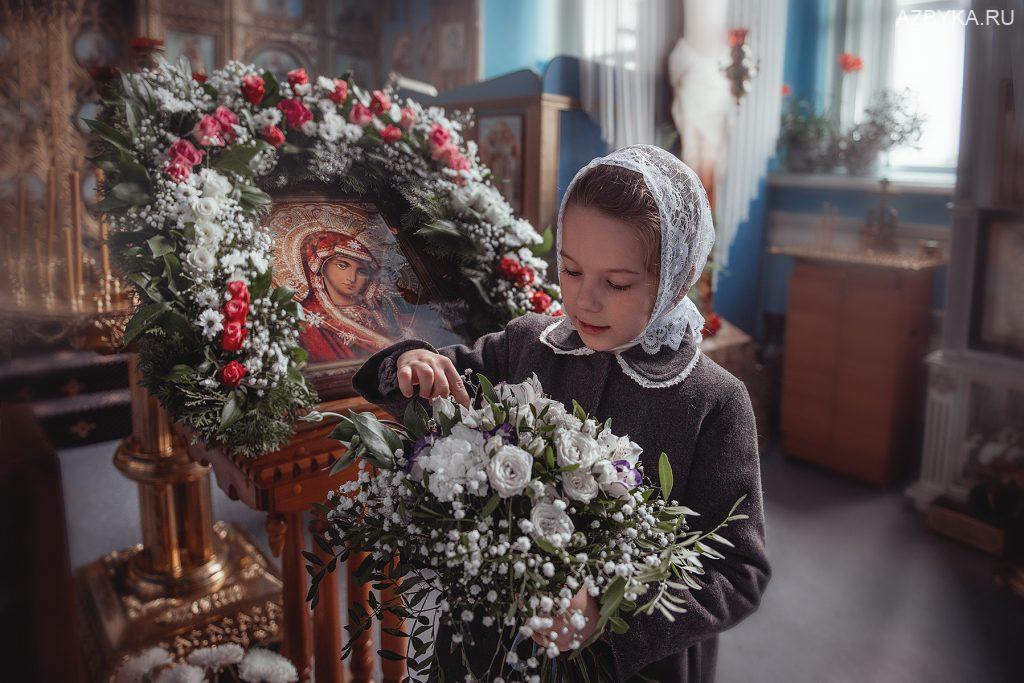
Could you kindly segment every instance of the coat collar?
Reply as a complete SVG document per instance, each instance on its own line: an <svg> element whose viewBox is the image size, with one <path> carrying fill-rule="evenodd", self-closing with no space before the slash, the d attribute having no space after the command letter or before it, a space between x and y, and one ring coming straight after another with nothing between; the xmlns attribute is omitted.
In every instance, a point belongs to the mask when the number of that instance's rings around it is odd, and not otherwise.
<svg viewBox="0 0 1024 683"><path fill-rule="evenodd" d="M663 345L656 354L650 355L638 344L624 351L613 354L623 372L638 384L646 388L660 388L672 386L685 380L695 367L700 355L699 342L692 336L688 336L677 351ZM550 324L540 333L539 340L556 354L565 355L591 355L597 352L586 346L579 334L571 324L568 318L563 316Z"/></svg>

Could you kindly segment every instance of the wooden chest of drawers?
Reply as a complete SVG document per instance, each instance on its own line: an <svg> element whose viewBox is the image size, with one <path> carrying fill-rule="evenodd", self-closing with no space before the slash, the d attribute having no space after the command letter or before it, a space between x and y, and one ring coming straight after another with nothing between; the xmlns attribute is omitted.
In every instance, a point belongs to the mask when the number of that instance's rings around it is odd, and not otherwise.
<svg viewBox="0 0 1024 683"><path fill-rule="evenodd" d="M932 268L911 269L805 258L798 258L790 281L785 340L781 416L782 445L784 452L874 484L885 485L901 474L911 447L912 426L923 388L924 371L922 361L926 350L932 293Z"/></svg>

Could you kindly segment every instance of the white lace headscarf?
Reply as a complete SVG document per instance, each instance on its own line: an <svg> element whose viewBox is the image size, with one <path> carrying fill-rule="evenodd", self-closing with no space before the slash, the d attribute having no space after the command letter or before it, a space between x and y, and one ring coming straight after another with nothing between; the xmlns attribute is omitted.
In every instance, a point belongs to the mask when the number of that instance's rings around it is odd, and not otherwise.
<svg viewBox="0 0 1024 683"><path fill-rule="evenodd" d="M661 233L660 276L658 293L650 319L640 335L610 351L619 353L639 343L648 354L656 354L664 344L677 350L688 332L700 343L704 319L691 299L685 295L700 276L715 240L711 208L705 189L694 171L670 152L655 146L641 144L624 147L606 156L594 159L577 173L564 194L558 215L556 252L558 269L562 270L561 251L564 213L576 182L597 165L614 165L640 173L659 210Z"/></svg>

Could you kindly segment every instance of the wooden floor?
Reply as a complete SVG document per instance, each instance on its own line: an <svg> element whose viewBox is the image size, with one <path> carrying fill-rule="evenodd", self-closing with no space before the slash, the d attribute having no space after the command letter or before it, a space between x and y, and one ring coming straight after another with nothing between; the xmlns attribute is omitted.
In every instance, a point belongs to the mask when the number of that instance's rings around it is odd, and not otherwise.
<svg viewBox="0 0 1024 683"><path fill-rule="evenodd" d="M993 585L995 562L990 558L929 533L896 487L882 492L772 453L764 457L762 466L769 552L774 574L759 611L720 638L717 682L826 682L891 683L914 682L942 683L1018 681L1010 673L1024 671L1024 604ZM82 565L109 551L139 542L137 499L134 487L111 466L114 442L61 452L72 566ZM215 518L241 523L266 548L261 517L228 500L214 487Z"/></svg>

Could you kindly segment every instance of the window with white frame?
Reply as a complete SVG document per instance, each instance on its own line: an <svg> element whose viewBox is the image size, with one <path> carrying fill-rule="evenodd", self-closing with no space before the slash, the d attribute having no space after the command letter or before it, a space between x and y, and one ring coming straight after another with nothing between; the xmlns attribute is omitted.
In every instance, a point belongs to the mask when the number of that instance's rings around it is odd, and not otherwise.
<svg viewBox="0 0 1024 683"><path fill-rule="evenodd" d="M917 148L907 146L891 151L884 160L892 170L916 172L925 171L948 172L955 170L959 143L960 113L963 79L965 30L962 11L968 6L966 0L839 0L840 8L835 45L839 48L832 57L835 104L840 107L840 121L844 129L862 120L865 108L879 89L910 90L911 101L925 118ZM837 61L838 53L851 53L861 58L863 65L859 71L844 74Z"/></svg>

